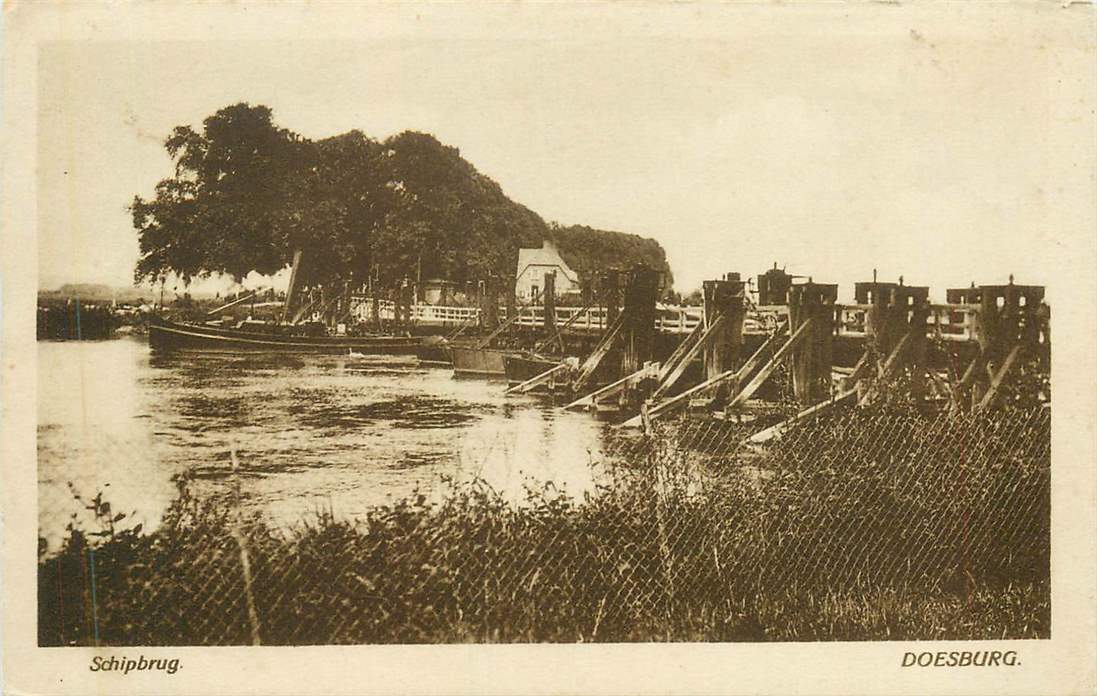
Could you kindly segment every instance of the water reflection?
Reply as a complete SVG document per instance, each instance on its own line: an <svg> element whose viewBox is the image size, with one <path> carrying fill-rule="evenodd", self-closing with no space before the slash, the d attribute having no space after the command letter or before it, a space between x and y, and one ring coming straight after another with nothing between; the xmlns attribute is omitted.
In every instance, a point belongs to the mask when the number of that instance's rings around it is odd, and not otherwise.
<svg viewBox="0 0 1097 696"><path fill-rule="evenodd" d="M593 488L592 462L599 458L604 427L586 415L559 411L531 397L505 397L500 383L453 379L448 369L421 369L407 359L340 356L217 355L156 356L137 338L93 343L39 343L38 452L40 523L42 535L55 545L75 507L68 485L88 496L101 489L117 510L136 511L138 520L153 526L174 494L170 476L187 468L197 473L199 493L223 490L230 480L232 448L237 452L245 504L279 524L290 525L321 508L352 518L379 504L415 491L438 492L442 473L461 480L478 475L511 500L521 500L530 481L548 481L576 496Z"/></svg>

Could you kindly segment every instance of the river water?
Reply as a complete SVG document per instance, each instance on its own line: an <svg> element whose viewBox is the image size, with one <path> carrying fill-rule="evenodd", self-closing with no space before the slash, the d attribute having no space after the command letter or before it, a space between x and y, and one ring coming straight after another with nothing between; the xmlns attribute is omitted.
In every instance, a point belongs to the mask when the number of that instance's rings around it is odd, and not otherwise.
<svg viewBox="0 0 1097 696"><path fill-rule="evenodd" d="M565 412L530 396L505 396L503 383L455 379L449 369L417 367L413 359L385 357L188 354L153 354L143 339L128 337L98 342L39 342L38 347L38 466L40 535L55 548L72 514L80 509L72 494L90 497L101 491L116 511L135 513L132 521L153 527L176 493L171 475L190 469L197 475L198 494L239 485L245 511L258 511L277 526L291 527L323 510L351 520L374 506L419 492L439 496L447 487L441 477L481 478L512 500L522 500L525 485L547 481L577 497L593 488L606 435L606 427L586 414ZM239 472L233 475L231 450L237 453Z"/></svg>

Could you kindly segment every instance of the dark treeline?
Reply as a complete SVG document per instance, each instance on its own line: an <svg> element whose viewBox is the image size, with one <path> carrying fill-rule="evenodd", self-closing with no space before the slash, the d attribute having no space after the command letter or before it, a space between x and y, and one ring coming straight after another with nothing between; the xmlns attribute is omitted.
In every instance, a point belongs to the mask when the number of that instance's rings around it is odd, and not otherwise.
<svg viewBox="0 0 1097 696"><path fill-rule="evenodd" d="M39 302L37 309L37 319L36 334L38 340L93 340L109 338L121 323L120 319L106 304L83 303L78 300L52 300Z"/></svg>
<svg viewBox="0 0 1097 696"><path fill-rule="evenodd" d="M315 141L274 124L270 108L241 103L224 108L204 120L202 130L178 126L164 144L175 163L175 175L158 183L153 199L134 198L131 209L142 252L134 276L140 282L175 274L184 281L217 273L240 279L252 271L270 275L291 264L295 250L304 250L299 280L309 285L345 282L358 287L371 279L388 288L405 278L443 278L457 282L474 281L493 275L513 278L519 246L538 246L545 237L556 241L564 258L580 272L643 261L670 276L663 249L653 239L577 226L548 225L538 214L508 198L497 183L477 171L457 150L424 133L404 132L379 142L356 130Z"/></svg>

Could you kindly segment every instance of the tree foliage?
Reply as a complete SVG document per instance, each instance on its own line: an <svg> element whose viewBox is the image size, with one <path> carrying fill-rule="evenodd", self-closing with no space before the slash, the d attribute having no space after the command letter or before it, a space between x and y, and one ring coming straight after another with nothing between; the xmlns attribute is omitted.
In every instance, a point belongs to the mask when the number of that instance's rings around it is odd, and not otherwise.
<svg viewBox="0 0 1097 696"><path fill-rule="evenodd" d="M662 247L657 241L631 234L596 229L581 225L564 226L552 225L549 234L566 263L584 277L607 267L626 267L638 263L643 263L663 273L663 287L668 288L673 284L673 278Z"/></svg>
<svg viewBox="0 0 1097 696"><path fill-rule="evenodd" d="M581 272L641 260L667 272L664 252L655 240L588 228L551 226L532 211L508 198L496 182L480 173L454 149L421 132L404 132L379 142L356 130L315 142L274 124L270 108L242 103L223 108L203 121L201 130L178 126L164 144L175 165L175 175L159 183L150 201L137 196L130 206L142 253L134 274L138 282L176 275L185 281L220 273L239 280L251 272L270 275L289 265L297 248L305 251L301 277L305 284L350 283L358 286L371 277L388 287L404 278L444 278L459 282L495 276L513 277L519 247L538 246L546 236L555 240L568 263Z"/></svg>

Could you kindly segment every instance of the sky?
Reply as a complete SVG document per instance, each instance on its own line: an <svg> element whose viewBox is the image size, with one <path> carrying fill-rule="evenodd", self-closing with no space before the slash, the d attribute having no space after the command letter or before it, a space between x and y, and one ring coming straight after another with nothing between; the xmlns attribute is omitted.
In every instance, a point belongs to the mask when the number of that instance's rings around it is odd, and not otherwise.
<svg viewBox="0 0 1097 696"><path fill-rule="evenodd" d="M1092 107L1091 93L1070 82L1072 53L1055 37L1062 20L1034 21L1022 14L961 18L948 14L828 13L822 19L786 10L781 22L730 9L709 23L704 16L680 18L678 31L652 29L634 21L617 30L586 15L563 23L560 10L520 32L450 31L417 32L414 25L371 35L368 15L356 31L328 38L302 31L293 39L194 40L134 39L59 41L40 46L38 76L38 198L39 288L53 288L68 281L131 285L138 244L126 207L135 195L148 196L173 167L161 143L175 125L195 125L223 106L242 101L270 106L278 124L314 139L358 129L377 139L408 129L432 133L501 185L506 194L550 220L635 233L660 241L682 292L730 271L753 277L776 263L819 282L840 282L842 297L852 296L852 283L873 277L929 286L943 300L944 288L1005 281L1012 272L1018 283L1048 284L1056 256L1090 219L1065 209L1075 191L1063 187L1093 174L1079 168L1062 125ZM199 285L200 289L228 287L220 281Z"/></svg>

